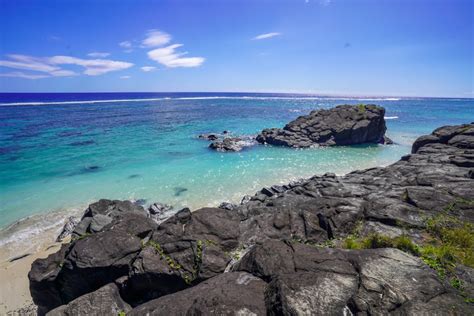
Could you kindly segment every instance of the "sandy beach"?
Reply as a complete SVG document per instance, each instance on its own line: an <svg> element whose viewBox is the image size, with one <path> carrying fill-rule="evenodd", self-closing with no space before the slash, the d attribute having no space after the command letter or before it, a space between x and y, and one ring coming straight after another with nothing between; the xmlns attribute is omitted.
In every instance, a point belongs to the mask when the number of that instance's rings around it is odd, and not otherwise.
<svg viewBox="0 0 474 316"><path fill-rule="evenodd" d="M0 278L2 281L0 284L0 314L5 315L36 315L35 310L36 309L31 298L29 288L28 273L31 267L32 262L38 258L44 258L59 249L61 243L52 243L38 252L16 260L12 262L4 259L4 253L1 253L2 261L0 265Z"/></svg>
<svg viewBox="0 0 474 316"><path fill-rule="evenodd" d="M50 254L56 252L61 246L61 242L54 242L57 236L67 218L65 213L57 212L40 216L34 216L18 222L2 231L2 239L4 243L0 245L0 281L0 315L36 315L36 308L33 303L30 294L28 276L33 261L39 258L45 258ZM43 230L34 228L44 224L44 220L51 220L52 217L58 219L54 223L48 226L43 226ZM69 242L69 238L67 238L62 242Z"/></svg>

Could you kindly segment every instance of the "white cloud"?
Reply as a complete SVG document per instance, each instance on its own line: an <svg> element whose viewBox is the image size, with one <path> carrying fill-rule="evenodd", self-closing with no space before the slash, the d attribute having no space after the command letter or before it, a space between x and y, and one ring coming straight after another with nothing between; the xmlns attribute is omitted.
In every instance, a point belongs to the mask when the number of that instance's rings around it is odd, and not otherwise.
<svg viewBox="0 0 474 316"><path fill-rule="evenodd" d="M132 43L129 41L123 41L119 43L119 46L125 48L132 48Z"/></svg>
<svg viewBox="0 0 474 316"><path fill-rule="evenodd" d="M11 60L0 60L0 66L16 69L27 70L42 73L40 74L31 74L20 72L12 72L3 75L31 79L37 79L47 77L55 77L74 76L79 74L71 70L61 68L60 65L76 65L86 68L83 72L84 74L93 76L107 73L113 71L121 70L129 68L133 66L132 63L102 59L84 59L68 56L60 56L46 57L42 58L38 57L23 55L6 55Z"/></svg>
<svg viewBox="0 0 474 316"><path fill-rule="evenodd" d="M81 66L85 68L84 74L94 76L104 74L108 72L126 69L132 67L134 64L127 62L117 61L102 59L94 59L90 60L86 59L82 59L68 56L56 56L49 58L50 63L55 64L69 64Z"/></svg>
<svg viewBox="0 0 474 316"><path fill-rule="evenodd" d="M38 58L30 56L24 55L11 54L6 56L12 60L0 60L0 66L17 69L36 71L43 72L53 72L61 69L60 68L46 63L42 58Z"/></svg>
<svg viewBox="0 0 474 316"><path fill-rule="evenodd" d="M12 77L28 79L38 79L50 77L49 75L42 75L26 74L22 72L11 72L9 73L0 73L0 77Z"/></svg>
<svg viewBox="0 0 474 316"><path fill-rule="evenodd" d="M253 40L257 40L266 39L274 37L279 36L282 34L278 32L273 32L269 33L261 34L253 38Z"/></svg>
<svg viewBox="0 0 474 316"><path fill-rule="evenodd" d="M130 79L131 77L132 76L124 75L126 76L121 76L118 78L123 79Z"/></svg>
<svg viewBox="0 0 474 316"><path fill-rule="evenodd" d="M174 44L169 46L162 48L155 49L148 52L149 58L159 63L171 68L182 67L197 67L201 65L206 59L202 57L181 57L187 54L187 52L179 53L175 52L176 48L183 46L182 44Z"/></svg>
<svg viewBox="0 0 474 316"><path fill-rule="evenodd" d="M53 76L61 77L68 76L75 76L79 74L75 72L70 70L64 70L60 69L62 70L57 70L49 73Z"/></svg>
<svg viewBox="0 0 474 316"><path fill-rule="evenodd" d="M97 58L104 58L109 56L110 54L111 53L101 52L93 52L86 54L90 57Z"/></svg>
<svg viewBox="0 0 474 316"><path fill-rule="evenodd" d="M148 31L146 37L142 42L142 47L155 47L164 45L168 44L171 40L171 36L168 34L164 32L154 29Z"/></svg>
<svg viewBox="0 0 474 316"><path fill-rule="evenodd" d="M150 72L156 70L156 67L152 66L145 66L141 67L141 70L145 72Z"/></svg>

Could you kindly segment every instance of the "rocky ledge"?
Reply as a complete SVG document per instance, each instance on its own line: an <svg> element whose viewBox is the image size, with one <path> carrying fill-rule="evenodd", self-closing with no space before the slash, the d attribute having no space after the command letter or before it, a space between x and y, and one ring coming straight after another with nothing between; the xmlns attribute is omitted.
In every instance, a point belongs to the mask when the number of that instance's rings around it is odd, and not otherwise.
<svg viewBox="0 0 474 316"><path fill-rule="evenodd" d="M225 208L204 208L194 211L183 209L159 224L149 217L143 208L126 201L103 200L90 205L74 232L73 242L63 245L59 252L35 261L29 274L31 294L40 314L57 315L266 315L433 315L470 315L474 308L474 123L443 127L415 141L412 152L393 165L352 172L342 177L326 174L286 185L264 188L238 205L224 204Z"/></svg>
<svg viewBox="0 0 474 316"><path fill-rule="evenodd" d="M324 146L343 145L350 145L366 143L393 143L385 135L386 127L384 118L385 108L375 105L360 105L356 106L350 105L340 105L331 109L316 110L307 115L301 116L287 124L283 129L277 128L265 129L258 135L256 139L259 143L298 148L303 148L318 145Z"/></svg>

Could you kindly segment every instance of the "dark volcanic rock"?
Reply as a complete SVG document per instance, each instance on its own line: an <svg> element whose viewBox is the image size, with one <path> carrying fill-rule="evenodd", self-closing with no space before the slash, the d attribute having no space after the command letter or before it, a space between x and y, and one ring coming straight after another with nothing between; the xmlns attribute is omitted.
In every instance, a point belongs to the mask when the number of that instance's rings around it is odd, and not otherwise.
<svg viewBox="0 0 474 316"><path fill-rule="evenodd" d="M76 225L72 234L73 238L78 238L91 233L95 233L100 231L114 220L118 220L124 216L129 217L129 214L134 214L140 216L146 217L147 213L141 206L131 201L108 200L104 199L90 205L85 212L80 222Z"/></svg>
<svg viewBox="0 0 474 316"><path fill-rule="evenodd" d="M133 260L138 254L141 249L141 241L157 229L157 224L147 217L144 209L129 201L122 201L100 200L99 202L91 204L86 211L82 219L74 229L72 244L63 245L60 251L44 259L38 259L33 263L32 268L28 276L30 281L30 290L34 302L39 307L38 311L40 315L53 308L65 304L82 295L96 290L102 286L115 281L119 277L128 275Z"/></svg>
<svg viewBox="0 0 474 316"><path fill-rule="evenodd" d="M328 248L327 244L339 248L342 239L357 232L360 238L376 232L391 237L403 235L418 243L426 239L426 219L441 213L456 217L459 221L474 223L474 151L473 146L474 124L439 128L429 137L420 137L413 146L413 152L392 165L353 172L341 177L329 173L279 186L266 187L252 196L245 197L240 205L223 205L219 208L203 208L193 212L184 208L158 225L142 208L130 202L103 200L90 205L82 220L75 228L72 242L63 246L59 252L35 261L29 274L31 293L40 315L57 307L56 311L67 313L75 303L85 299L84 307L100 297L100 289L113 283L119 288L120 298L113 292L106 300L117 302L121 300L134 307L130 314L220 314L295 315L304 314L353 315L472 314L472 305L465 303L463 295L472 296L473 268L458 265L452 271L465 286L461 293L418 258L395 249L348 250ZM111 303L106 306L97 303L96 314L110 314ZM156 204L148 213L160 214L166 206Z"/></svg>
<svg viewBox="0 0 474 316"><path fill-rule="evenodd" d="M212 141L216 140L220 137L219 136L218 134L214 134L210 133L212 134L200 134L198 137L198 138L207 140Z"/></svg>
<svg viewBox="0 0 474 316"><path fill-rule="evenodd" d="M203 208L192 213L187 209L182 210L159 226L143 249L137 257L130 272L127 293L129 293L127 299L135 304L164 295L172 293L222 273L231 259L228 253L238 246L239 228L239 217L235 213L215 208Z"/></svg>
<svg viewBox="0 0 474 316"><path fill-rule="evenodd" d="M159 203L153 203L148 209L148 217L152 218L155 222L160 223L173 215L179 211L175 210L173 206L167 204Z"/></svg>
<svg viewBox="0 0 474 316"><path fill-rule="evenodd" d="M238 208L238 205L228 202L223 202L217 207L219 208L228 210L232 210L236 208L237 206Z"/></svg>
<svg viewBox="0 0 474 316"><path fill-rule="evenodd" d="M289 123L282 129L275 128L263 130L257 137L257 141L261 143L265 143L273 145L300 148L310 147L314 145L330 146L335 145L349 145L365 143L393 143L390 139L384 137L386 129L384 117L385 109L375 105L361 105L357 106L345 105L341 105L325 111L325 109L312 111L309 115L301 116Z"/></svg>
<svg viewBox="0 0 474 316"><path fill-rule="evenodd" d="M72 301L69 304L61 306L47 313L47 316L59 316L82 315L119 315L120 312L127 312L131 310L131 307L121 299L117 286L115 284L111 283L91 293L83 295Z"/></svg>
<svg viewBox="0 0 474 316"><path fill-rule="evenodd" d="M128 315L239 315L265 315L265 303L264 292L266 288L266 283L260 279L245 272L233 272L231 273L225 273L208 280L194 287L174 294L168 295L146 303L132 310Z"/></svg>
<svg viewBox="0 0 474 316"><path fill-rule="evenodd" d="M465 124L456 126L447 126L439 128L433 131L432 135L427 135L419 137L414 143L412 147L412 153L417 153L418 149L424 146L428 145L433 146L436 144L448 144L459 148L474 149L474 130L473 123L469 124Z"/></svg>
<svg viewBox="0 0 474 316"><path fill-rule="evenodd" d="M230 152L236 152L240 151L246 147L252 146L256 144L256 140L251 137L229 137L221 140L219 140L212 142L209 146L209 148L219 151L224 152L232 151Z"/></svg>
<svg viewBox="0 0 474 316"><path fill-rule="evenodd" d="M468 313L470 309L461 297L448 289L433 270L426 266L421 260L396 249L346 250L312 247L301 244L286 244L280 241L268 241L252 249L233 270L236 271L246 271L269 282L266 294L267 314L272 315L347 315L363 314L368 315L403 314L411 314L415 311L431 310L450 311L459 314ZM452 306L446 305L444 301L450 302ZM418 304L425 307L417 308ZM432 305L427 310L430 301Z"/></svg>

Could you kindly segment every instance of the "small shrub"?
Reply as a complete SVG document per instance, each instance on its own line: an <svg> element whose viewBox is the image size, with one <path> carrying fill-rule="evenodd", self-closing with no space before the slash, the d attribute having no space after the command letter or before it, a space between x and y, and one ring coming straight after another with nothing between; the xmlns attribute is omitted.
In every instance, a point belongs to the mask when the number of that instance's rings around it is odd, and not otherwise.
<svg viewBox="0 0 474 316"><path fill-rule="evenodd" d="M403 235L393 239L392 243L393 247L409 253L410 253L414 255L419 255L420 251L418 246L412 242L410 238L404 235Z"/></svg>
<svg viewBox="0 0 474 316"><path fill-rule="evenodd" d="M361 243L354 237L352 236L350 236L343 240L342 247L348 249L362 249L363 247Z"/></svg>
<svg viewBox="0 0 474 316"><path fill-rule="evenodd" d="M381 235L377 233L373 233L368 236L361 241L363 250L364 249L368 249L383 248L393 247L393 242L391 238L387 236Z"/></svg>
<svg viewBox="0 0 474 316"><path fill-rule="evenodd" d="M461 280L459 278L455 277L453 277L450 282L451 286L456 289L458 290L462 290L463 289L463 285Z"/></svg>
<svg viewBox="0 0 474 316"><path fill-rule="evenodd" d="M419 247L410 240L410 238L404 235L393 238L376 233L373 233L364 238L357 238L353 236L347 237L343 242L343 248L350 249L364 249L387 248L396 248L414 255L419 255Z"/></svg>

